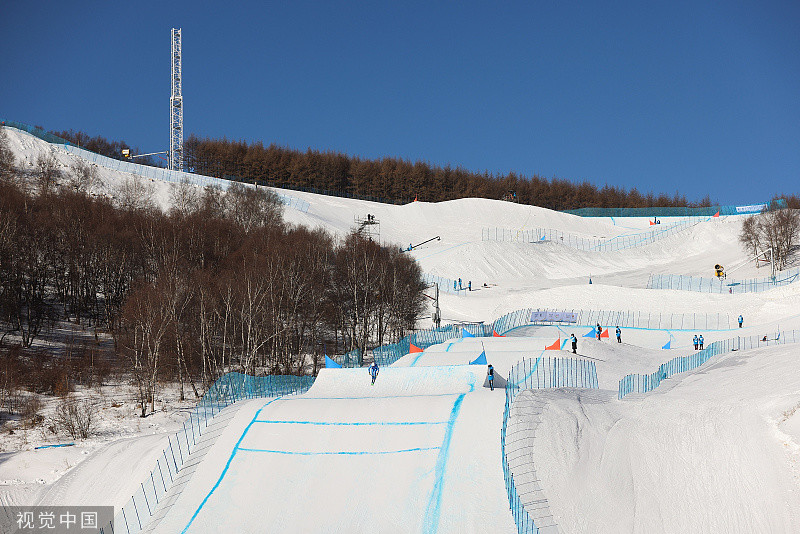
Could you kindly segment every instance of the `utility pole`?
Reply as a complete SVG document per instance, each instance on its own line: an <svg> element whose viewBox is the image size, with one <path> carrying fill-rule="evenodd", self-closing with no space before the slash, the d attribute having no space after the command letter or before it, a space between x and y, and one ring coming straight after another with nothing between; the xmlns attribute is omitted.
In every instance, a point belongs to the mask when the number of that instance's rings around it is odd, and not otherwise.
<svg viewBox="0 0 800 534"><path fill-rule="evenodd" d="M434 284L435 290L434 308L433 321L436 328L440 327L441 319L441 314L439 304L439 288L438 284Z"/></svg>

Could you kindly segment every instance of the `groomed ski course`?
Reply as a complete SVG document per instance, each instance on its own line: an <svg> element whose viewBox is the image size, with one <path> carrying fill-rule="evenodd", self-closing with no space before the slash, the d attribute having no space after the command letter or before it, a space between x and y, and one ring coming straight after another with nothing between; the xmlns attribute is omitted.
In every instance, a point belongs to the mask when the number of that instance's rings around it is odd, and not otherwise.
<svg viewBox="0 0 800 534"><path fill-rule="evenodd" d="M715 294L645 289L650 274L711 276L713 264L721 263L738 278L764 277L737 242L742 216L729 216L700 222L679 233L630 250L603 253L575 250L556 243L505 243L480 240L483 228L550 228L596 240L648 231L648 219L589 219L494 200L474 199L396 206L296 192L283 192L309 204L307 211L285 210L286 221L344 234L369 212L381 222L381 241L402 247L438 235L442 237L411 252L427 275L470 281L476 291L440 294L444 322L489 321L518 309L634 311L638 313L727 317L730 327L713 330L625 328L622 343L582 337L591 325L538 326L509 333L516 337L457 339L408 356L382 371L372 387L366 369L324 370L306 395L242 402L187 481L148 532L516 532L503 480L499 442L505 393L484 388L485 367L465 365L484 351L501 377L522 359L542 357L544 346L576 333L580 357L596 363L600 390L555 389L524 392L537 410L513 415L511 423L536 430L520 436L546 502L548 517L538 519L547 532L800 532L800 352L797 344L775 345L718 355L698 369L673 376L652 392L617 399L617 382L628 373L651 373L670 358L692 354L691 336L702 332L706 344L738 336L774 339L776 332L800 329L800 283L751 294ZM101 454L83 462L49 492L82 503L123 505L120 495L130 495L147 471L128 473L122 479L102 469L112 463ZM13 150L32 166L38 153L53 151L66 169L75 157L25 134L8 131ZM130 177L100 168L104 194L114 196L114 187ZM159 447L142 442L119 450L143 458ZM158 203L168 206L171 183L152 182ZM745 316L744 329L734 325L739 313ZM95 479L91 489L74 481ZM568 351L553 351L553 356L568 357Z"/></svg>

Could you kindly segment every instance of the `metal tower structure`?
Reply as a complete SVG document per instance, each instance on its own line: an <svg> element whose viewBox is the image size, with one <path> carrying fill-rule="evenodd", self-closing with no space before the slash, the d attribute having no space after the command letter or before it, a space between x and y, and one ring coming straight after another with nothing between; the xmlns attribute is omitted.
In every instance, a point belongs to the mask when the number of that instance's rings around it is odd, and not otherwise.
<svg viewBox="0 0 800 534"><path fill-rule="evenodd" d="M170 110L170 136L169 159L169 169L183 171L183 116L182 93L182 77L181 28L172 28L171 33L171 87Z"/></svg>

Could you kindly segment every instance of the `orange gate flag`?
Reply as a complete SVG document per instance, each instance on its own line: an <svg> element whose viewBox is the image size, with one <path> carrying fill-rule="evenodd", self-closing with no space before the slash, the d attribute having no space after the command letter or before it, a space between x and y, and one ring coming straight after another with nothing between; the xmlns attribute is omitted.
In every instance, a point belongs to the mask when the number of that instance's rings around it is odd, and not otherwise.
<svg viewBox="0 0 800 534"><path fill-rule="evenodd" d="M493 332L493 337L506 337L503 335L498 334L494 329Z"/></svg>
<svg viewBox="0 0 800 534"><path fill-rule="evenodd" d="M410 343L410 349L409 353L419 353L424 352L422 348L416 346L412 343Z"/></svg>
<svg viewBox="0 0 800 534"><path fill-rule="evenodd" d="M600 336L602 338L609 338L609 329L607 328L603 330Z"/></svg>
<svg viewBox="0 0 800 534"><path fill-rule="evenodd" d="M560 350L561 343L560 342L560 336L552 345L548 346L545 347L545 350Z"/></svg>

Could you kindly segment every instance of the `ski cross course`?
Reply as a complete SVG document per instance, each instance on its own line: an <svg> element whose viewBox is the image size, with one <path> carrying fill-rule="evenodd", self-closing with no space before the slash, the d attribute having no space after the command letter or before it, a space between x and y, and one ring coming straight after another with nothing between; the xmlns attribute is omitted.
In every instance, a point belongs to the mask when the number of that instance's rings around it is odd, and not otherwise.
<svg viewBox="0 0 800 534"><path fill-rule="evenodd" d="M381 223L381 240L399 246L421 243L409 252L426 275L472 283L473 290L439 294L443 324L485 324L521 309L584 313L577 323L518 324L500 337L456 337L382 366L374 387L365 368L323 369L305 394L240 400L216 414L207 436L179 467L183 476L159 503L136 501L141 520L115 525L115 532L241 532L531 532L532 524L542 532L800 532L800 378L797 373L800 283L794 282L751 293L719 293L647 287L654 276L712 277L714 264L723 264L743 280L765 278L737 240L744 215L729 215L697 221L679 217L658 217L672 233L619 250L583 250L554 242L535 243L481 239L484 228L506 228L521 233L547 228L589 243L614 242L650 231L650 217L584 217L496 200L470 198L438 203L416 202L400 206L293 191L278 191L286 197L284 217L289 223L323 228L339 237L347 234L355 219L371 213ZM41 498L124 507L148 481L169 437L156 436L119 441L77 465ZM519 377L538 376L546 362L568 357L582 368L596 367L596 387L527 389L515 397L504 422L505 392L498 382L523 362L535 362ZM82 153L59 148L18 129L6 128L12 150L31 162L51 151L62 166L70 166ZM704 334L706 347L726 345L698 367L662 377L659 372L668 361L697 354L691 343L694 334ZM598 316L636 318L636 326L622 326L622 340L585 338ZM620 381L628 375L654 376L655 389L618 396ZM111 195L129 174L97 163L104 194ZM149 179L160 207L168 208L172 183L155 176ZM495 392L485 387L485 366L467 364L483 353L495 369ZM564 343L572 333L578 340L577 356ZM658 316L655 328L637 319ZM600 326L613 332L616 323L603 321ZM509 488L503 475L514 475L514 487ZM742 330L735 324L738 315L746 317ZM557 342L565 350L543 350ZM502 458L501 436L509 437ZM435 234L441 239L420 244Z"/></svg>

